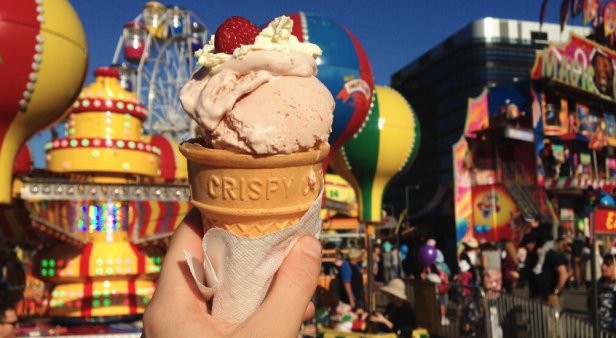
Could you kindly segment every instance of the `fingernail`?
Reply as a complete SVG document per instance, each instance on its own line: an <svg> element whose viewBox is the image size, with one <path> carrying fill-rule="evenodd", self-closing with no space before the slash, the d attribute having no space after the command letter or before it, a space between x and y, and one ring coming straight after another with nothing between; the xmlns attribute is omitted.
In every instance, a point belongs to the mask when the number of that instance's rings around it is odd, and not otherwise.
<svg viewBox="0 0 616 338"><path fill-rule="evenodd" d="M303 252L311 256L316 258L320 258L321 254L321 245L319 241L314 238L308 237L304 237L306 238L302 238L300 245Z"/></svg>

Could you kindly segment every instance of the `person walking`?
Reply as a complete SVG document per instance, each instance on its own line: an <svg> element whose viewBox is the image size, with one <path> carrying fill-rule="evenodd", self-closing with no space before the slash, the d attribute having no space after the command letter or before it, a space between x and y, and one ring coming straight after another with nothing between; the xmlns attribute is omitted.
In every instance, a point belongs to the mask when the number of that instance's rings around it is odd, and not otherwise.
<svg viewBox="0 0 616 338"><path fill-rule="evenodd" d="M601 277L596 282L598 302L597 314L599 319L599 326L604 330L611 332L616 332L616 255L612 254L608 254L603 257L603 260L601 266ZM591 311L592 299L592 292L588 299L589 302L588 307Z"/></svg>
<svg viewBox="0 0 616 338"><path fill-rule="evenodd" d="M446 266L443 260L440 266L438 261L434 266L440 280L440 282L438 285L438 299L440 314L441 325L446 326L450 324L450 322L447 316L448 299L449 285L449 275L443 270L442 265Z"/></svg>
<svg viewBox="0 0 616 338"><path fill-rule="evenodd" d="M386 241L383 245L382 259L383 273L383 278L385 283L388 283L392 279L393 279L391 271L392 271L394 263L394 257L392 251L393 245L389 242Z"/></svg>
<svg viewBox="0 0 616 338"><path fill-rule="evenodd" d="M353 310L360 308L364 308L365 301L364 300L364 293L363 276L361 268L361 264L363 260L363 253L361 249L355 248L354 247L349 249L348 255L348 259L344 261L341 267L340 266L339 282L342 283L340 288L339 295L341 301L350 305Z"/></svg>
<svg viewBox="0 0 616 338"><path fill-rule="evenodd" d="M556 308L559 308L559 297L568 277L567 271L564 258L558 252L553 249L549 249L544 253L542 252L544 243L541 236L537 236L537 234L531 233L525 236L524 244L528 252L525 267L525 274L528 280L529 294L530 298L538 299ZM540 257L543 257L543 262L539 264Z"/></svg>
<svg viewBox="0 0 616 338"><path fill-rule="evenodd" d="M517 282L520 276L518 269L518 264L516 252L512 242L508 240L501 241L502 246L501 259L501 265L503 288L508 294L513 294L513 287Z"/></svg>
<svg viewBox="0 0 616 338"><path fill-rule="evenodd" d="M381 245L377 244L374 248L372 255L373 255L373 269L374 281L380 283L384 283L385 279L384 275L385 273L383 265L383 249Z"/></svg>

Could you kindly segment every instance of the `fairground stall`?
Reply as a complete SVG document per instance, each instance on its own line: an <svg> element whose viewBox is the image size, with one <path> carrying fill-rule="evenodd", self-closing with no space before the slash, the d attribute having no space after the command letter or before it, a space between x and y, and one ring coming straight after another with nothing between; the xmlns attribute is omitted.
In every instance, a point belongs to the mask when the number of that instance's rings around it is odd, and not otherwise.
<svg viewBox="0 0 616 338"><path fill-rule="evenodd" d="M514 82L506 86L490 88L476 98L469 99L466 128L460 140L454 147L456 226L459 243L471 237L492 241L521 239L523 225L522 216L541 215L543 220L555 224L554 235L582 233L588 236L589 213L592 208L615 204L612 195L616 182L616 104L614 88L614 74L616 59L614 51L587 39L573 34L567 43L562 45L550 45L538 53L528 81Z"/></svg>

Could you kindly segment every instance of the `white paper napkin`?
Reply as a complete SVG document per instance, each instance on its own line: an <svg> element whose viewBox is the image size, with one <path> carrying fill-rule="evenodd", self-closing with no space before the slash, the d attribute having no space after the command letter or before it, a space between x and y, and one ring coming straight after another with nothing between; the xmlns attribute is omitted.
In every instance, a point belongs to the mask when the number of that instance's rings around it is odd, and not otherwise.
<svg viewBox="0 0 616 338"><path fill-rule="evenodd" d="M188 252L184 251L187 263L200 291L207 300L212 300L212 315L232 323L239 323L248 318L261 304L268 290L274 276L280 265L295 243L301 236L308 235L318 236L321 226L320 211L322 200L322 192L299 222L290 227L275 233L255 238L246 238L237 236L227 231L217 228L211 229L206 232L203 239L204 262L200 262Z"/></svg>

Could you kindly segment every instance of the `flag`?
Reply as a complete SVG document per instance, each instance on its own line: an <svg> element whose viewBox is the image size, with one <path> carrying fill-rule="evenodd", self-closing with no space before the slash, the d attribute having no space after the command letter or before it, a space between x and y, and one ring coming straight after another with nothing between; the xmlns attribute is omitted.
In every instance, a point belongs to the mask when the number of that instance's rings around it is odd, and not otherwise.
<svg viewBox="0 0 616 338"><path fill-rule="evenodd" d="M543 0L540 11L540 18L539 23L540 21L540 27L543 23L545 18L547 6L548 0Z"/></svg>
<svg viewBox="0 0 616 338"><path fill-rule="evenodd" d="M569 0L563 0L561 4L560 11L560 22L561 32L563 31L566 23L568 19L569 11Z"/></svg>
<svg viewBox="0 0 616 338"><path fill-rule="evenodd" d="M592 21L596 18L598 11L598 1L596 0L584 0L583 8L584 18L583 22L584 24L585 25Z"/></svg>
<svg viewBox="0 0 616 338"><path fill-rule="evenodd" d="M583 7L584 1L582 0L573 0L569 3L571 3L571 17L574 18L578 16L583 11Z"/></svg>
<svg viewBox="0 0 616 338"><path fill-rule="evenodd" d="M616 2L610 2L605 6L604 17L604 32L606 37L612 35L615 31L616 33Z"/></svg>

